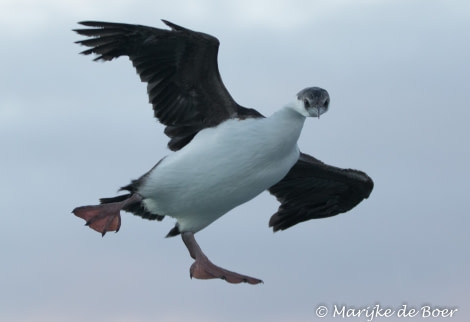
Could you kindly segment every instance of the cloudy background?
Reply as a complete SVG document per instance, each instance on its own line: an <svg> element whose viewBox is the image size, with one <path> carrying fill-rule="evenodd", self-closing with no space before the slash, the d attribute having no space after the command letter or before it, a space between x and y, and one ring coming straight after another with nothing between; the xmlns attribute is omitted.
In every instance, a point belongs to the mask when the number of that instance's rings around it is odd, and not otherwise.
<svg viewBox="0 0 470 322"><path fill-rule="evenodd" d="M418 309L424 305L459 309L451 321L466 321L470 315L469 197L470 5L467 1L349 1L345 0L313 1L170 1L118 0L108 1L2 0L0 4L0 321L319 321L314 312L319 305L361 308L377 305L397 310L404 304ZM320 119L307 120L299 143L302 150L330 164L364 170L376 181L371 197L350 212L333 218L307 222L274 235L266 225L279 204L267 193L229 213L196 236L203 249L216 264L264 279L262 286L232 285L219 280L203 281L188 278L192 261L180 238L163 238L174 225L172 218L153 223L124 213L121 231L103 238L70 213L75 206L96 203L99 197L114 196L117 188L140 176L168 152L162 126L154 120L145 89L126 57L110 63L95 63L77 53L82 49L72 43L81 38L71 31L78 21L94 19L162 26L161 18L217 36L221 42L218 62L225 84L239 104L256 108L267 116L291 99L296 92L307 86L324 86L331 95L331 110ZM329 313L322 321L339 321ZM390 322L410 319L381 318Z"/></svg>

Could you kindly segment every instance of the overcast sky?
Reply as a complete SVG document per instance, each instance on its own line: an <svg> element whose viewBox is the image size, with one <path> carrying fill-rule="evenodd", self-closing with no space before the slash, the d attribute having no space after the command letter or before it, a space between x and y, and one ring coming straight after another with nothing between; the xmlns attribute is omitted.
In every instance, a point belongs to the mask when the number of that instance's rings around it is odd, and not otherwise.
<svg viewBox="0 0 470 322"><path fill-rule="evenodd" d="M0 7L0 255L0 321L344 321L331 313L335 305L349 308L388 307L396 311L405 304L418 310L423 306L458 309L451 321L468 321L470 291L469 210L470 150L470 3L466 1L359 0L289 1L177 1L118 0L97 2L89 0L2 0ZM267 222L278 206L276 199L266 193L226 215L196 235L203 250L218 265L265 280L263 285L232 285L219 280L203 281L188 278L192 261L180 238L164 239L175 221L152 222L124 213L121 231L103 238L70 213L75 206L97 203L99 197L115 196L116 190L147 171L168 152L162 126L155 120L144 87L127 58L101 64L77 53L84 49L73 43L81 37L71 31L82 20L100 20L143 24L164 28L160 18L216 36L220 40L219 67L226 86L238 102L269 115L291 99L302 87L319 86L328 90L331 97L330 111L319 119L307 119L299 143L301 150L335 166L364 170L374 179L375 187L369 199L347 213L331 218L306 222L274 235ZM318 305L325 305L331 311L322 320L315 314ZM395 317L378 321L408 321Z"/></svg>

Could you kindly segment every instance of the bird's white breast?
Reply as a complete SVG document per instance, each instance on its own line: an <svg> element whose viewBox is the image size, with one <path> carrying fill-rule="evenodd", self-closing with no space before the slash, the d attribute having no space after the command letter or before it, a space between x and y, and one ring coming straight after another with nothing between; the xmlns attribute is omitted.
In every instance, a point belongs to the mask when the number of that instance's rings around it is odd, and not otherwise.
<svg viewBox="0 0 470 322"><path fill-rule="evenodd" d="M266 119L229 120L216 127L205 129L198 133L190 143L182 149L166 157L148 176L139 190L146 208L153 213L170 216L177 219L180 231L198 231L206 226L233 208L253 198L282 179L299 158L299 150L296 143L302 127L304 118L293 119L288 122L278 115L279 120L274 123L275 115Z"/></svg>

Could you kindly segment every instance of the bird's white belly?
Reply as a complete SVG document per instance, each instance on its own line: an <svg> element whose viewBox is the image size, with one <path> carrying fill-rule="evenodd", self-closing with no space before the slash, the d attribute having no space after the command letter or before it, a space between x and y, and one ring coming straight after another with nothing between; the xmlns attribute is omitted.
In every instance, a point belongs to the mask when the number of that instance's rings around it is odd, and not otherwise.
<svg viewBox="0 0 470 322"><path fill-rule="evenodd" d="M259 120L231 120L223 123L217 127L203 130L187 146L164 159L148 176L139 190L146 208L153 213L170 216L177 219L180 231L199 231L233 208L253 198L282 179L299 158L299 151L295 140L282 141L283 137L266 137L275 133L259 133Z"/></svg>

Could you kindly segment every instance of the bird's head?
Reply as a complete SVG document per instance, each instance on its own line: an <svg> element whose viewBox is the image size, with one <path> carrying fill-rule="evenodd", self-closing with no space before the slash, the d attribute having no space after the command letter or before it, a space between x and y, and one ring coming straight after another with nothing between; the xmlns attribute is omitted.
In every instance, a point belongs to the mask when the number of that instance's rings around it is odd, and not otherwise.
<svg viewBox="0 0 470 322"><path fill-rule="evenodd" d="M330 100L329 95L327 91L321 88L317 87L309 87L300 91L297 95L297 103L296 110L301 114L306 117L317 117L319 118L321 114L327 112L329 106Z"/></svg>

